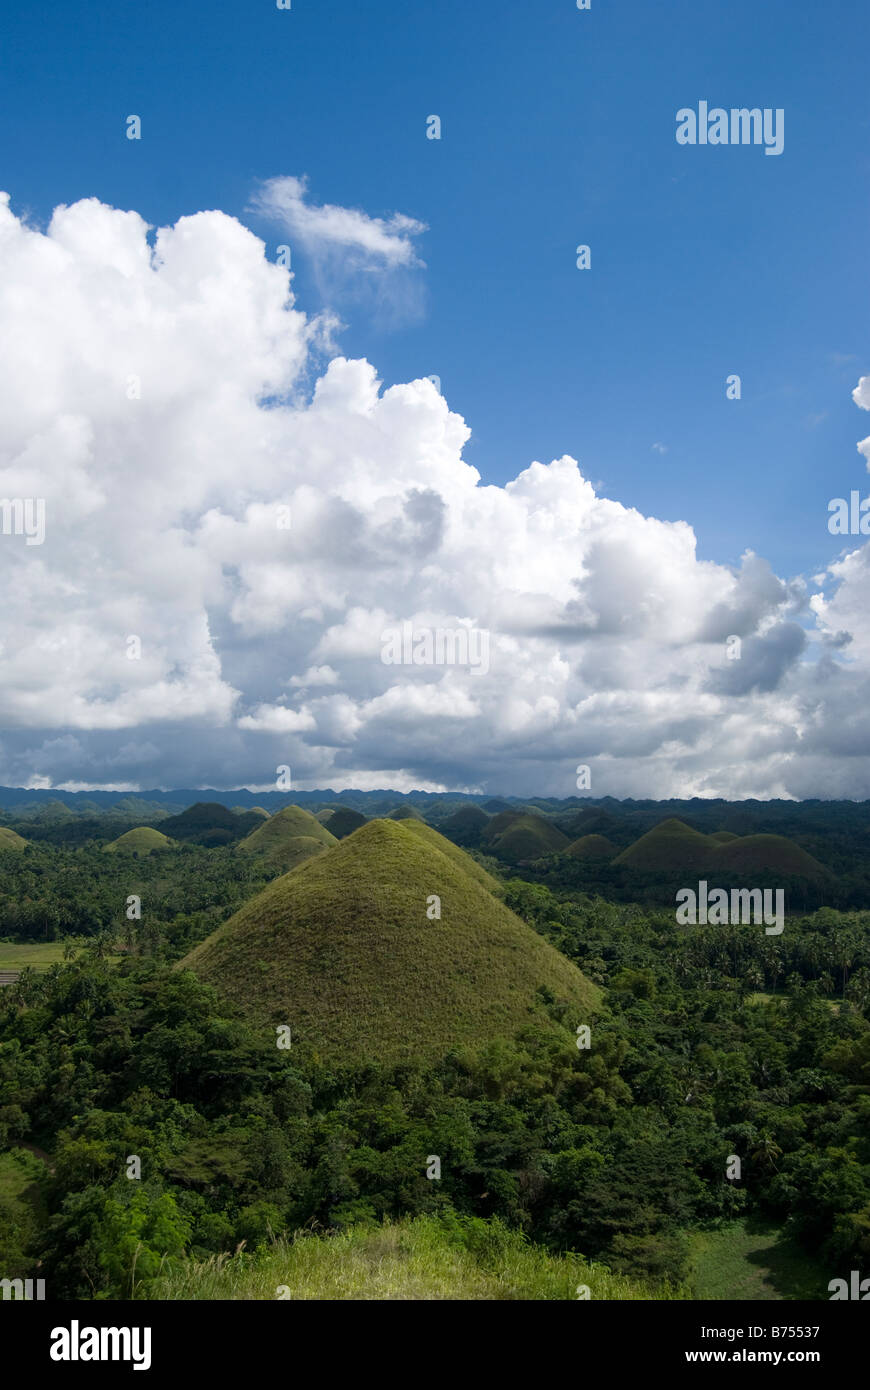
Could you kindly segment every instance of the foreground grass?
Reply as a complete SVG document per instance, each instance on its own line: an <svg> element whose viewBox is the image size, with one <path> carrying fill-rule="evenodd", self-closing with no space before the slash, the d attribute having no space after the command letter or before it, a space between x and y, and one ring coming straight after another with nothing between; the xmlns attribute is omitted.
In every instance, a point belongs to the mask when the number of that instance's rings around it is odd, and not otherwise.
<svg viewBox="0 0 870 1390"><path fill-rule="evenodd" d="M220 1255L202 1262L188 1261L138 1291L142 1297L163 1300L395 1300L577 1300L579 1285L587 1285L592 1299L631 1300L672 1298L679 1295L653 1291L573 1255L553 1256L495 1221L442 1221L424 1216L376 1227L357 1227L339 1234L313 1235L299 1233L293 1240L278 1242L252 1254Z"/></svg>
<svg viewBox="0 0 870 1390"><path fill-rule="evenodd" d="M715 1300L732 1299L739 1300L818 1299L827 1297L828 1279L803 1250L776 1225L752 1217L730 1223L714 1231L691 1233L692 1265L691 1285L693 1298Z"/></svg>

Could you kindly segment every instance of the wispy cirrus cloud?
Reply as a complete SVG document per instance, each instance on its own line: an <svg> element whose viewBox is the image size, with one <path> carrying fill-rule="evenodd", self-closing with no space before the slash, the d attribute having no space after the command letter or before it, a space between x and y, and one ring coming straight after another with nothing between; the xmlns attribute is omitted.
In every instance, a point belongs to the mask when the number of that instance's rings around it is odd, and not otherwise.
<svg viewBox="0 0 870 1390"><path fill-rule="evenodd" d="M395 213L387 219L370 216L363 211L330 204L317 205L308 200L308 182L306 177L281 176L269 179L261 184L250 203L250 210L283 225L309 253L316 255L337 250L351 255L359 262L369 262L373 268L421 267L425 264L417 255L413 239L428 229L426 224L402 213Z"/></svg>
<svg viewBox="0 0 870 1390"><path fill-rule="evenodd" d="M292 250L299 250L307 258L324 301L332 307L357 306L374 316L380 327L391 328L422 316L424 296L419 272L426 267L415 246L415 239L427 230L425 222L396 211L388 217L371 216L363 210L331 204L318 204L310 200L307 177L281 176L270 178L259 185L250 202L248 211L278 225L289 240Z"/></svg>

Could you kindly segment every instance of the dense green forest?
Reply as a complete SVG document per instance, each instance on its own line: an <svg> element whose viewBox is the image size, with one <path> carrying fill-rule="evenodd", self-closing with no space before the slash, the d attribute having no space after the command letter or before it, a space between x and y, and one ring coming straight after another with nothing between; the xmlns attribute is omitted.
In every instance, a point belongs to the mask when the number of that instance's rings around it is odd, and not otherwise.
<svg viewBox="0 0 870 1390"><path fill-rule="evenodd" d="M302 1230L348 1234L385 1221L432 1220L448 1234L476 1221L557 1259L568 1252L650 1292L687 1294L693 1237L750 1215L776 1223L805 1252L816 1297L870 1254L870 913L824 908L790 915L781 938L753 926L677 927L672 909L611 901L566 885L544 865L518 867L478 853L478 863L499 875L504 904L569 959L602 994L587 1048L547 1026L546 1015L564 1025L565 1005L542 987L540 1012L512 1037L443 1049L439 1056L389 1065L352 1050L338 1061L303 1043L286 1050L178 961L275 877L262 857L189 843L144 856L109 854L93 841L77 849L38 842L0 853L0 939L18 943L65 942L70 958L20 975L0 991L0 1259L5 1275L39 1271L57 1297L164 1297L168 1278L184 1289L186 1263L268 1248ZM148 906L138 921L124 911L131 894ZM426 1176L433 1154L440 1159L440 1177Z"/></svg>

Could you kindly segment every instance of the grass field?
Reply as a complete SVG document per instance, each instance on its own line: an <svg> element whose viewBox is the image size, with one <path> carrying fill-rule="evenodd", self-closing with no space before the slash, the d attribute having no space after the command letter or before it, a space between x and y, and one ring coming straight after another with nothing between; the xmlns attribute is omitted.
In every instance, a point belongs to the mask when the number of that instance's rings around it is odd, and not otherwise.
<svg viewBox="0 0 870 1390"><path fill-rule="evenodd" d="M825 1274L794 1241L784 1235L780 1227L750 1216L710 1232L693 1232L691 1236L692 1268L690 1283L693 1298L715 1300L732 1299L739 1300L818 1299L827 1297L827 1283L831 1275Z"/></svg>
<svg viewBox="0 0 870 1390"><path fill-rule="evenodd" d="M8 943L0 942L0 974L7 972L19 972L28 966L40 972L64 961L64 949L68 945L75 947L77 953L91 943L88 938L69 938L59 941L40 943ZM109 963L123 959L123 953L108 951L105 958Z"/></svg>
<svg viewBox="0 0 870 1390"><path fill-rule="evenodd" d="M37 944L25 943L0 943L0 971L19 971L29 966L38 970L43 970L54 964L62 962L64 957L65 940Z"/></svg>
<svg viewBox="0 0 870 1390"><path fill-rule="evenodd" d="M152 1282L140 1295L161 1300L409 1300L578 1300L578 1287L587 1286L591 1299L630 1300L667 1297L585 1262L579 1256L552 1256L494 1222L452 1223L448 1226L434 1218L421 1217L378 1227L357 1227L343 1234L303 1235L291 1242L280 1242L252 1255L218 1256L201 1263L185 1262L173 1273Z"/></svg>

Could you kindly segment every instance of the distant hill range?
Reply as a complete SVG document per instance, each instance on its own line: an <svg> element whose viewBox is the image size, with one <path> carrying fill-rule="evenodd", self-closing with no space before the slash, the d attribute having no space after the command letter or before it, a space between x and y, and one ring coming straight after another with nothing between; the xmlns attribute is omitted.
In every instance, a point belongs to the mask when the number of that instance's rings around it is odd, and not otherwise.
<svg viewBox="0 0 870 1390"><path fill-rule="evenodd" d="M774 834L762 834L739 837L729 832L715 832L710 835L701 834L678 819L670 818L646 833L613 859L613 863L640 872L674 871L699 873L710 872L730 873L742 877L753 872L816 880L824 878L828 872L824 865L787 837Z"/></svg>
<svg viewBox="0 0 870 1390"><path fill-rule="evenodd" d="M613 826L625 828L624 845L665 819L674 818L688 822L705 834L723 830L741 836L757 833L778 833L799 826L826 831L859 825L870 830L870 801L821 801L690 799L643 800L583 797L551 798L494 797L490 794L371 791L210 789L144 790L136 793L0 787L0 810L9 819L64 816L65 812L86 817L113 814L142 822L181 813L197 803L221 804L227 811L265 810L270 814L291 802L310 810L349 808L368 818L389 816L401 807L410 807L431 824L443 821L463 808L477 807L490 818L504 811L538 814L553 822L572 841L590 832L611 836Z"/></svg>
<svg viewBox="0 0 870 1390"><path fill-rule="evenodd" d="M553 856L567 856L574 873L560 872L563 887L598 882L602 891L620 893L625 876L688 870L692 864L706 865L714 849L739 840L740 846L716 859L717 866L737 874L766 871L812 879L823 865L838 881L838 905L870 905L870 801L728 801L717 799L643 801L585 797L553 798L494 797L490 794L371 791L154 790L136 794L0 788L0 824L30 842L72 847L115 840L128 831L153 826L175 841L213 847L238 844L292 802L341 841L371 819L423 819L459 846L491 857L510 867L552 862Z"/></svg>
<svg viewBox="0 0 870 1390"><path fill-rule="evenodd" d="M365 824L344 839L275 880L186 956L177 968L189 968L262 1029L264 1044L274 1048L281 1024L291 1029L291 1045L301 1045L332 1064L357 1063L362 1058L390 1062L432 1058L514 1037L535 1021L571 1048L575 1027L589 1021L599 1002L599 993L580 971L504 905L495 880L460 849L417 819L378 819Z"/></svg>

